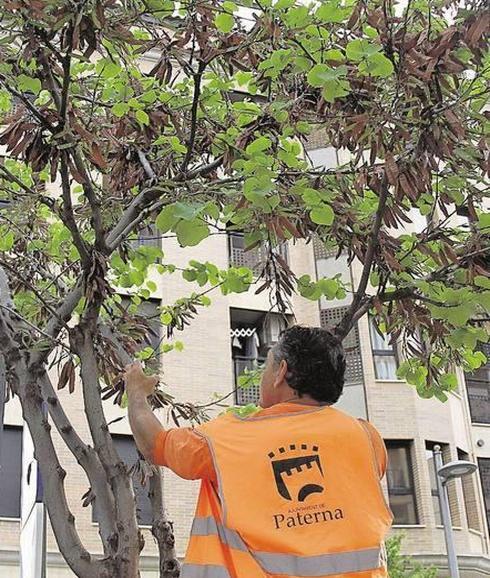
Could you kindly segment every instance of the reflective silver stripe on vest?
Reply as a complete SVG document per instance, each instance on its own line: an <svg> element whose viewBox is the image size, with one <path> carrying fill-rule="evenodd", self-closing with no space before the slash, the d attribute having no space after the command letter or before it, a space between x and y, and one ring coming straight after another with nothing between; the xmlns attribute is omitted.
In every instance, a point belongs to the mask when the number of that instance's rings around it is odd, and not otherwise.
<svg viewBox="0 0 490 578"><path fill-rule="evenodd" d="M279 574L287 576L316 577L366 571L377 568L381 566L381 552L380 548L312 556L301 556L261 552L252 552L253 555L265 571L272 574Z"/></svg>
<svg viewBox="0 0 490 578"><path fill-rule="evenodd" d="M228 571L225 567L217 565L202 564L184 564L182 567L180 576L183 578L232 578Z"/></svg>
<svg viewBox="0 0 490 578"><path fill-rule="evenodd" d="M198 517L194 519L191 531L191 535L198 536L218 535L222 543L226 544L230 547L238 550L247 551L248 549L244 542L237 532L220 524L211 516L209 517Z"/></svg>

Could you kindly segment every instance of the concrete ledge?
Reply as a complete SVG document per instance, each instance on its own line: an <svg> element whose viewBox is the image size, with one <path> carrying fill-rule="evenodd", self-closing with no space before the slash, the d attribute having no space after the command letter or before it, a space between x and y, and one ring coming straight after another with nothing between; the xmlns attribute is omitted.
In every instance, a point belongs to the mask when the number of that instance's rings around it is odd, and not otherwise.
<svg viewBox="0 0 490 578"><path fill-rule="evenodd" d="M490 557L482 555L458 555L458 559L459 567L462 578L476 578L490 576ZM441 576L448 575L448 568L447 559L444 555L421 554L409 554L413 559L428 566L434 566L442 571Z"/></svg>
<svg viewBox="0 0 490 578"><path fill-rule="evenodd" d="M0 564L7 566L19 567L20 563L20 555L19 551L7 550L0 550ZM67 568L67 565L60 553L56 552L47 552L47 566L51 568ZM158 558L154 556L143 556L140 557L141 562L140 566L141 570L149 570L158 571L159 567L158 562Z"/></svg>

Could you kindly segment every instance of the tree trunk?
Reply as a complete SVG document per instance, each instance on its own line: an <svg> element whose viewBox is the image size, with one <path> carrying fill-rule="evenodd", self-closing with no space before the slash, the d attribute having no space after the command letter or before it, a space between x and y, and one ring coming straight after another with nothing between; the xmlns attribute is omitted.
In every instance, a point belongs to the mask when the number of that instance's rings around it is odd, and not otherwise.
<svg viewBox="0 0 490 578"><path fill-rule="evenodd" d="M175 549L175 540L173 530L173 524L168 520L164 509L163 486L163 482L161 473L158 467L155 467L149 482L150 485L149 494L152 506L153 519L152 528L152 533L157 542L159 550L159 562L160 578L178 578L180 575L180 565L177 559Z"/></svg>

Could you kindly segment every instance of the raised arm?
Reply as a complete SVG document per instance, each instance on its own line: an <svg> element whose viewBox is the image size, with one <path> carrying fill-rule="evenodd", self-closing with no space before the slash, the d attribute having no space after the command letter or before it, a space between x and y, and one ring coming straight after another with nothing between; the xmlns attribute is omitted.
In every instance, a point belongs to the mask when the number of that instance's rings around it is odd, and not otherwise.
<svg viewBox="0 0 490 578"><path fill-rule="evenodd" d="M153 375L149 376L145 375L139 361L126 366L124 376L128 398L128 413L130 426L137 446L146 459L153 462L154 460L154 449L156 445L157 438L164 430L163 426L154 414L149 404L147 399L153 392L158 381L158 377Z"/></svg>

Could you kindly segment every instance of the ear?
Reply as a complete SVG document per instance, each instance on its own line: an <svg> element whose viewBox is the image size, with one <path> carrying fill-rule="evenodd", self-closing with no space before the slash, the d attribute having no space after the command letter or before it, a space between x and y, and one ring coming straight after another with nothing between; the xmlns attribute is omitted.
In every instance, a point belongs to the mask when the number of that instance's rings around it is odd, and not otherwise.
<svg viewBox="0 0 490 578"><path fill-rule="evenodd" d="M285 383L285 378L288 371L288 366L286 360L282 359L280 363L277 372L276 377L275 375L274 387L279 387L284 381Z"/></svg>

